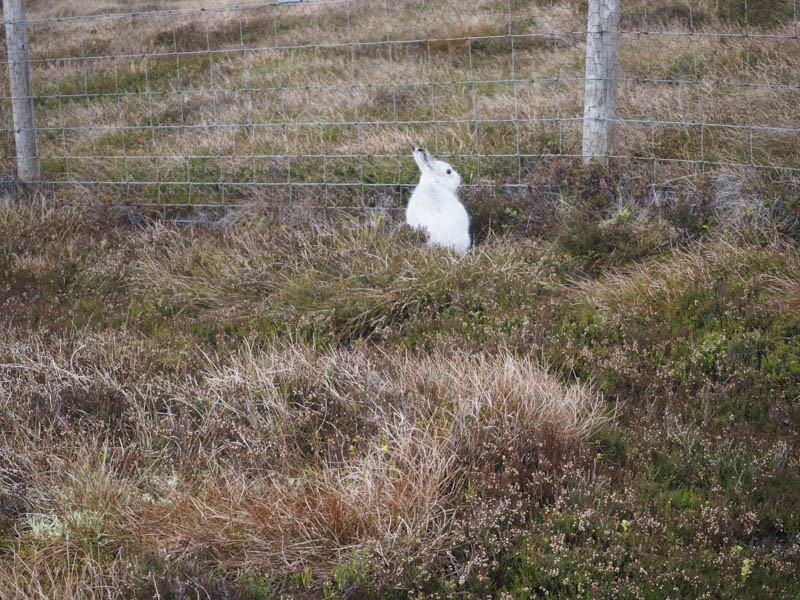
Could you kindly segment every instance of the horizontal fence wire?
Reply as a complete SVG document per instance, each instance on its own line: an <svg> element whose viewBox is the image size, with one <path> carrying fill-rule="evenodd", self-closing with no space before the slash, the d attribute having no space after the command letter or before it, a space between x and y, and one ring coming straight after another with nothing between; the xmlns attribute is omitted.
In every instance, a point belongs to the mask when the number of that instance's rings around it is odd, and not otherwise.
<svg viewBox="0 0 800 600"><path fill-rule="evenodd" d="M539 171L580 159L586 32L585 6L576 0L396 0L308 0L238 3L191 0L76 0L67 4L46 0L28 7L33 93L42 175L37 183L146 207L236 208L255 202L274 207L399 211L419 176L409 150L421 144L452 163L463 177L465 194L529 193ZM780 194L796 199L800 176L800 67L793 58L800 51L797 0L769 0L768 5L692 0L681 2L622 0L617 145L610 158L626 165L632 175L666 183L682 180L730 187L733 179L742 193ZM0 96L2 169L13 173L15 154L10 92Z"/></svg>

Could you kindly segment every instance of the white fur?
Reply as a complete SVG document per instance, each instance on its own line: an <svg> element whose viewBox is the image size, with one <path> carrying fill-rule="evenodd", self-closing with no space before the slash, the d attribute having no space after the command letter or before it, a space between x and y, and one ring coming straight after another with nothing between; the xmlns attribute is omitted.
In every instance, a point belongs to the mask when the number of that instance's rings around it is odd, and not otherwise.
<svg viewBox="0 0 800 600"><path fill-rule="evenodd" d="M469 233L469 217L464 205L459 201L456 191L461 182L461 178L452 166L445 162L433 159L425 149L415 147L412 154L421 172L420 180L412 194L406 212L406 222L413 227L422 229L427 233L429 245L437 244L450 248L460 253L466 252L471 243Z"/></svg>

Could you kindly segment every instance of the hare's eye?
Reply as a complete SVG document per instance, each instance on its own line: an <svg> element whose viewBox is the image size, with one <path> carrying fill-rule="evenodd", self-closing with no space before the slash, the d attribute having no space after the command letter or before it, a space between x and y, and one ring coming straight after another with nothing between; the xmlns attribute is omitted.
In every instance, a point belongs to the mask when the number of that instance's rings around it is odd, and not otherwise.
<svg viewBox="0 0 800 600"><path fill-rule="evenodd" d="M447 169L446 174L448 174L448 175L452 173L452 170L451 169Z"/></svg>

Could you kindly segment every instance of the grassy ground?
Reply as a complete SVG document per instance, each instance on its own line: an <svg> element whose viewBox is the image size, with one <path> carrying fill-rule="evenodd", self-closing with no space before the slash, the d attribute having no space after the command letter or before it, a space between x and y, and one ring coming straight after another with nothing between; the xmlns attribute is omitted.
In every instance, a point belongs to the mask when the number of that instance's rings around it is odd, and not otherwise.
<svg viewBox="0 0 800 600"><path fill-rule="evenodd" d="M586 8L579 2L511 1L514 35L559 31L557 36L515 36L513 69L508 26L508 1L444 2L310 4L106 21L61 21L33 26L34 82L45 174L51 179L178 181L182 184L138 187L58 187L20 199L0 198L0 598L476 598L797 598L800 594L800 182L792 170L740 167L728 162L798 168L797 133L660 124L623 125L620 157L608 169L586 168L564 157L579 148L576 125L535 119L578 115L583 59L576 25ZM622 115L671 121L703 119L705 123L798 127L794 84L800 71L796 39L624 35ZM291 199L313 204L365 202L396 209L416 177L407 147L419 140L454 160L467 182L488 184L465 192L476 244L464 257L429 248L390 211L273 210ZM624 4L623 27L631 31L790 33L792 3L773 1ZM180 227L120 201L125 199L237 201L247 206L203 226ZM354 183L352 188L187 186L193 183L284 182ZM75 5L30 2L31 17L69 17ZM128 2L82 1L81 12L130 10ZM387 40L420 40L389 46L335 44ZM509 84L509 77L550 78L562 81ZM64 57L122 55L128 58L67 61ZM733 82L790 84L785 88L727 85ZM384 190L361 187L361 182L393 184ZM517 130L502 119L530 119Z"/></svg>
<svg viewBox="0 0 800 600"><path fill-rule="evenodd" d="M631 205L619 214L615 201L588 192L536 231L534 215L485 222L482 241L464 257L426 248L418 237L384 217L364 221L336 216L276 220L255 210L202 230L155 223L135 228L94 207L42 200L2 208L0 390L3 463L0 467L0 594L4 597L338 597L523 598L538 592L563 597L796 597L800 590L800 444L800 255L790 238L762 226L750 231L684 226L695 215ZM613 176L592 171L580 175L587 180Z"/></svg>

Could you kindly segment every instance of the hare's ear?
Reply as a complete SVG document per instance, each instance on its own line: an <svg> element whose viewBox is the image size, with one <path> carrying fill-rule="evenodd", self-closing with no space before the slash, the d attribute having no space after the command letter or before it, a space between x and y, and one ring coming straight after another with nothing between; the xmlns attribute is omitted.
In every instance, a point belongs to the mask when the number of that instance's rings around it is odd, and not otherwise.
<svg viewBox="0 0 800 600"><path fill-rule="evenodd" d="M412 154L421 172L433 172L433 163L432 159L429 154L426 150L422 148L414 147Z"/></svg>

